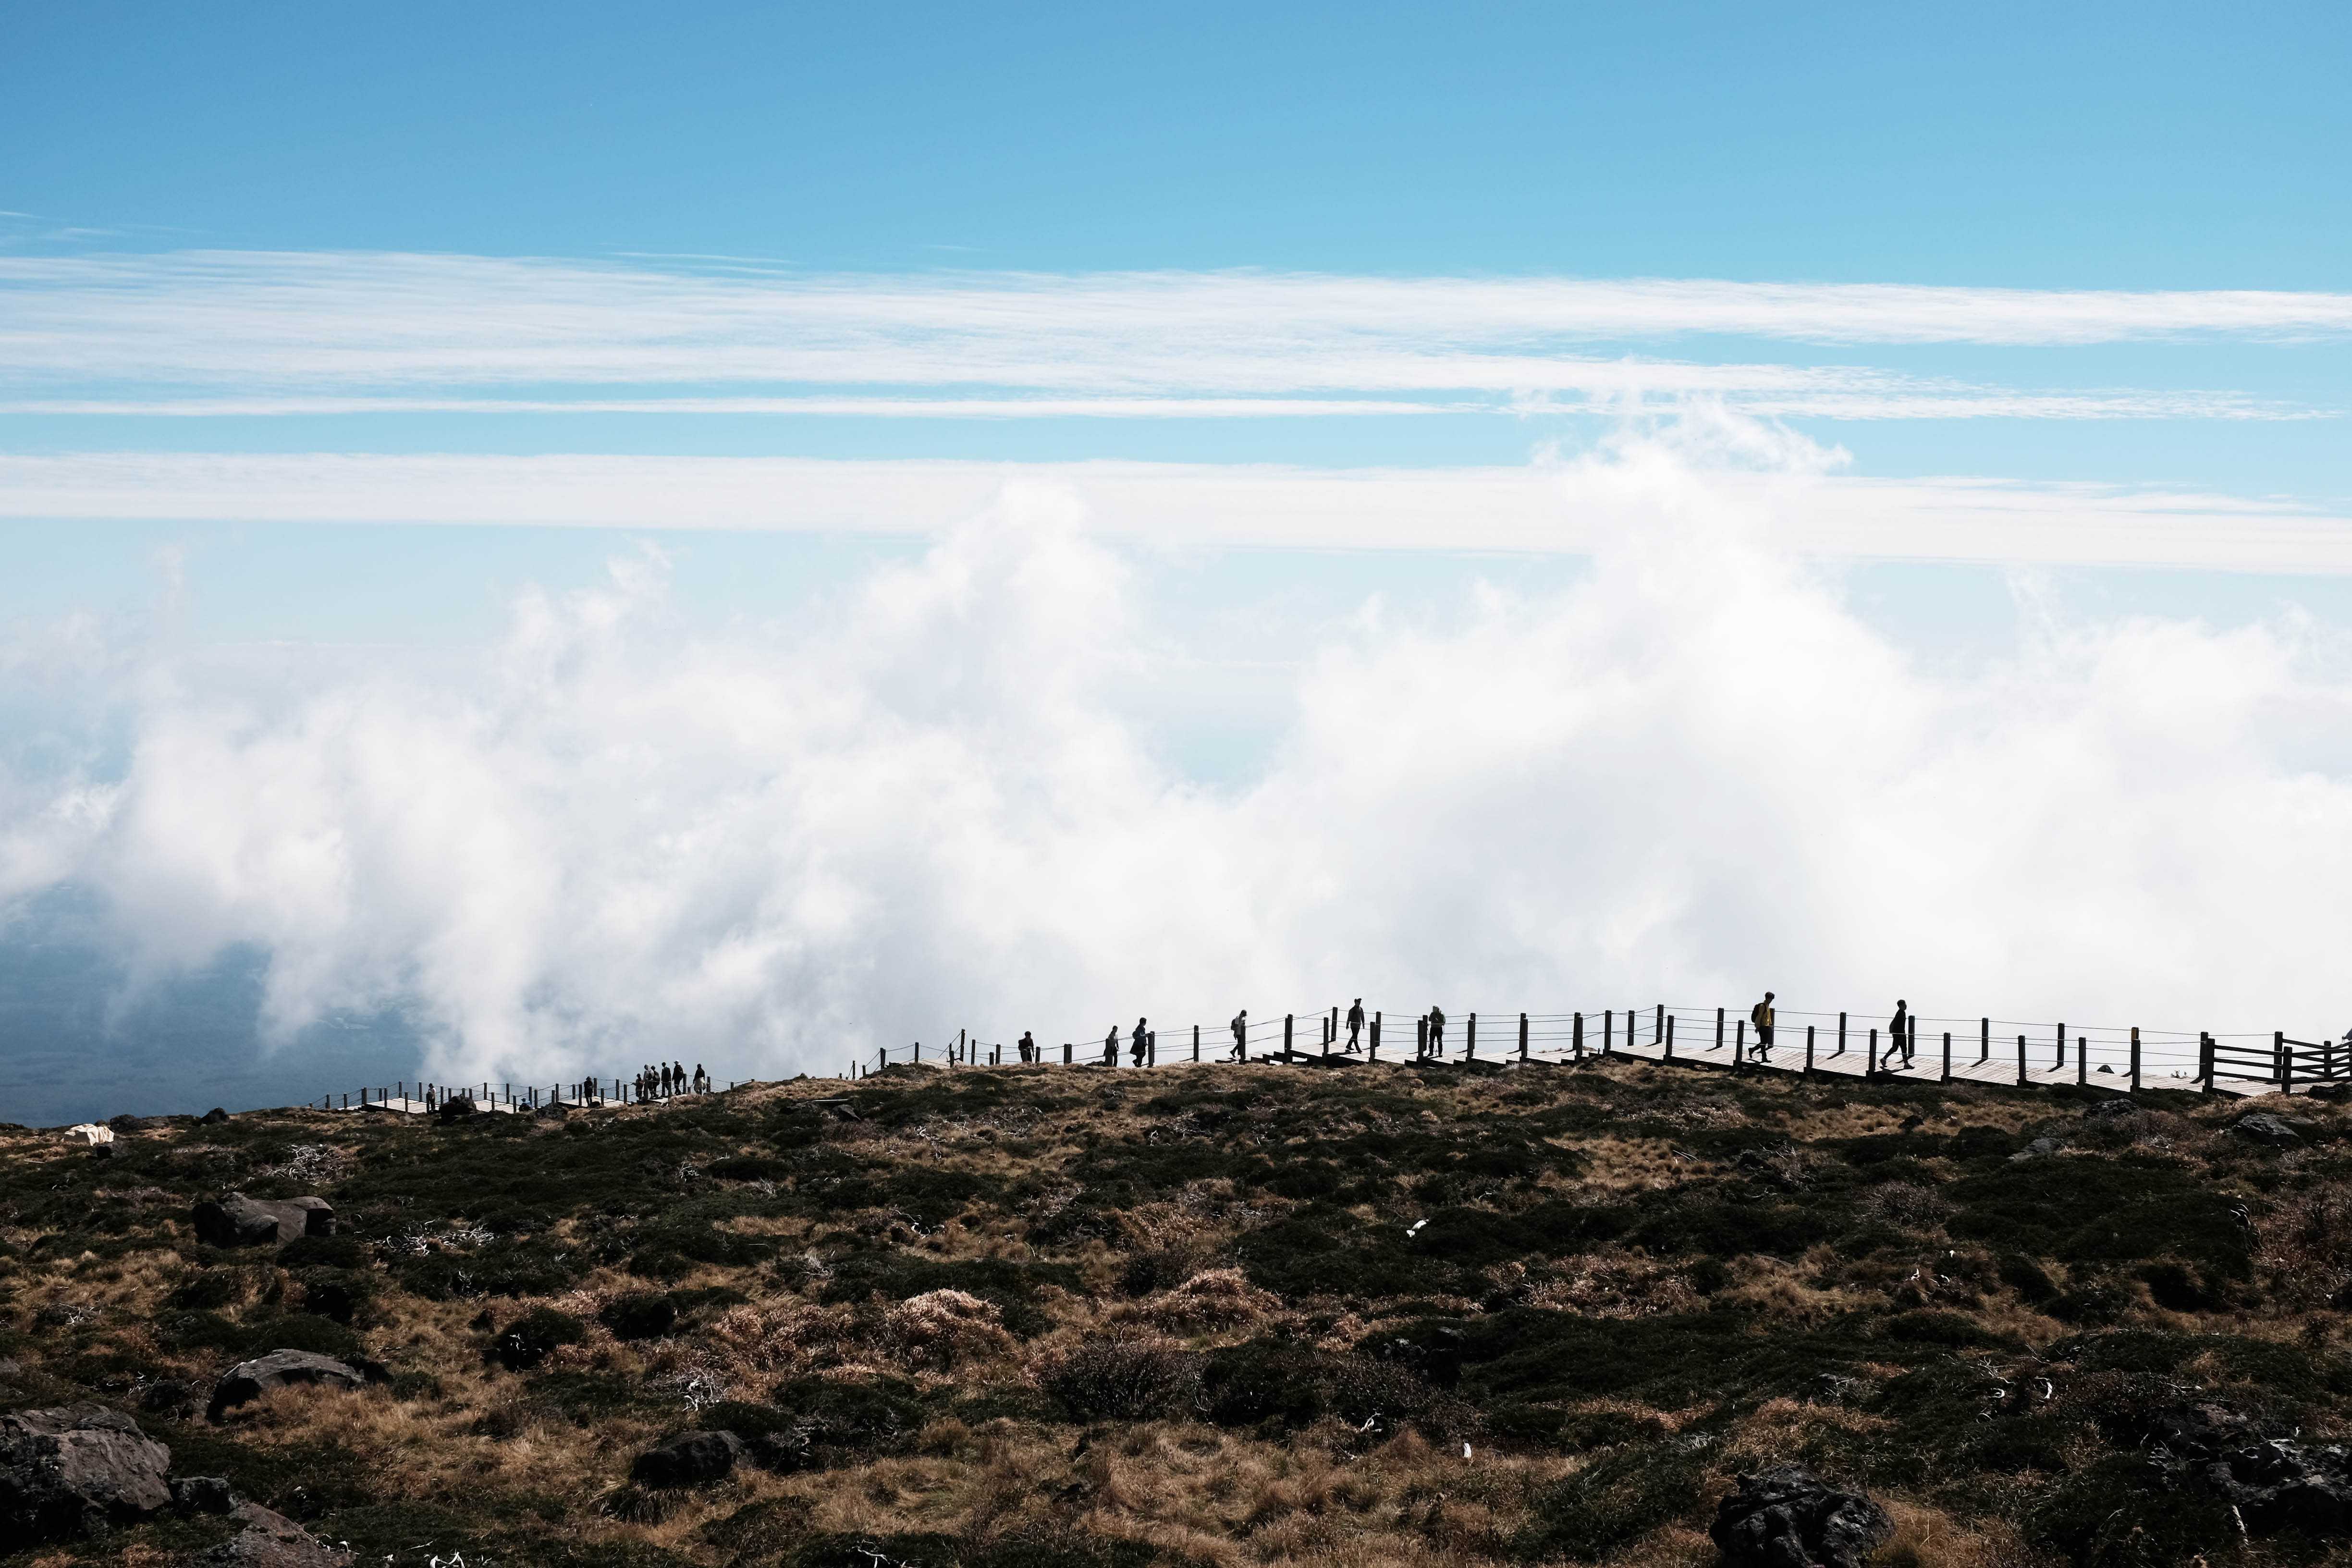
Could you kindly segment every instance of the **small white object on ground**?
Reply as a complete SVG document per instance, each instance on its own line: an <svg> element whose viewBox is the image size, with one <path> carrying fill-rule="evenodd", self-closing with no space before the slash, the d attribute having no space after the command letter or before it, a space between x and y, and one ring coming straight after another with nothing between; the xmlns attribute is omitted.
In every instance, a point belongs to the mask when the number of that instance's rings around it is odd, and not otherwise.
<svg viewBox="0 0 2352 1568"><path fill-rule="evenodd" d="M111 1144L117 1136L111 1128L93 1123L83 1123L68 1128L66 1137L79 1139L90 1145Z"/></svg>

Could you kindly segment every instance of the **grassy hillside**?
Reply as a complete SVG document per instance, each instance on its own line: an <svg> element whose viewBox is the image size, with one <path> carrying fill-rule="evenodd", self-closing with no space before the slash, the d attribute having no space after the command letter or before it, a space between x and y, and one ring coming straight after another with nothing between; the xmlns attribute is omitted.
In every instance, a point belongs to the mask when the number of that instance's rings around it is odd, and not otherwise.
<svg viewBox="0 0 2352 1568"><path fill-rule="evenodd" d="M2345 1110L2297 1101L2300 1140L2278 1149L2227 1128L2242 1106L2156 1090L2116 1115L2087 1093L1757 1079L1620 1062L1505 1071L1430 1068L894 1070L856 1085L796 1081L658 1107L430 1123L302 1110L150 1123L101 1160L46 1132L0 1135L0 1409L95 1399L132 1412L185 1473L215 1474L376 1563L714 1564L950 1568L1716 1561L1704 1529L1734 1473L1787 1460L1871 1491L1897 1519L1885 1563L2352 1562L2342 1544L2255 1520L2168 1463L2166 1413L2195 1402L2309 1444L2343 1430L2352 1386L2335 1304L2352 1276ZM211 1378L238 1358L291 1346L381 1363L364 1393L292 1392L207 1423ZM189 1205L225 1190L331 1201L341 1234L233 1252L197 1244ZM732 1430L762 1459L700 1489L631 1483L634 1457L689 1428ZM155 1522L39 1559L164 1563L209 1535L204 1521Z"/></svg>

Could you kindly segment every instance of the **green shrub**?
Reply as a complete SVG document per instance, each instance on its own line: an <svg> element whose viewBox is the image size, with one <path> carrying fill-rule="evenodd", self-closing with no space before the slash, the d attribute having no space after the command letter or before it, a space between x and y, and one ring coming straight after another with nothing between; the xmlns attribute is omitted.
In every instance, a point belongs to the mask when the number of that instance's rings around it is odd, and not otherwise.
<svg viewBox="0 0 2352 1568"><path fill-rule="evenodd" d="M1114 1335L1087 1339L1049 1363L1039 1374L1040 1385L1079 1421L1155 1419L1182 1415L1189 1409L1200 1374L1196 1358L1162 1342Z"/></svg>
<svg viewBox="0 0 2352 1568"><path fill-rule="evenodd" d="M677 1321L677 1310L670 1296L656 1292L638 1292L617 1297L600 1309L599 1319L615 1337L624 1341L638 1341L662 1337L669 1333Z"/></svg>
<svg viewBox="0 0 2352 1568"><path fill-rule="evenodd" d="M1333 1354L1284 1341L1257 1341L1209 1352L1200 1369L1200 1405L1212 1424L1251 1428L1272 1422L1296 1429L1332 1416L1368 1432L1391 1433L1407 1425L1429 1423L1446 1408L1441 1395L1410 1368L1358 1353Z"/></svg>
<svg viewBox="0 0 2352 1568"><path fill-rule="evenodd" d="M291 1240L278 1249L277 1261L280 1267L289 1269L318 1268L354 1270L367 1269L372 1262L368 1247L354 1237L341 1235L305 1236Z"/></svg>
<svg viewBox="0 0 2352 1568"><path fill-rule="evenodd" d="M539 1307L521 1316L495 1336L488 1349L489 1357L511 1372L535 1368L560 1345L577 1343L584 1337L584 1328L578 1319L548 1307Z"/></svg>
<svg viewBox="0 0 2352 1568"><path fill-rule="evenodd" d="M1542 1492L1536 1500L1533 1520L1510 1542L1515 1555L1528 1560L1564 1558L1591 1563L1666 1524L1694 1514L1700 1504L1700 1482L1704 1473L1702 1451L1685 1438L1655 1438L1618 1448Z"/></svg>
<svg viewBox="0 0 2352 1568"><path fill-rule="evenodd" d="M2040 1502L2032 1518L2033 1534L2065 1552L2081 1568L2171 1568L2198 1560L2221 1561L2236 1556L2239 1534L2227 1503L2208 1493L2178 1488L2165 1471L2146 1456L2110 1455L2063 1482Z"/></svg>

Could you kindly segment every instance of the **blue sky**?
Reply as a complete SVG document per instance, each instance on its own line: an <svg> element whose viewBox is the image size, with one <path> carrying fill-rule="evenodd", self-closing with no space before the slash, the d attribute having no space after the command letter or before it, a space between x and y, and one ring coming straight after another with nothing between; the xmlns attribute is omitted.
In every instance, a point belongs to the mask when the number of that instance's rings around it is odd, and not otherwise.
<svg viewBox="0 0 2352 1568"><path fill-rule="evenodd" d="M2271 784L2334 789L2336 641L2352 628L2352 18L2340 7L1192 6L1155 15L1093 7L247 6L204 16L156 5L17 9L0 73L0 919L17 1037L146 1038L166 998L233 971L235 997L205 1014L206 1079L359 1042L390 1066L533 1076L653 1046L552 936L460 979L443 959L491 887L527 926L549 888L640 910L695 887L731 920L667 930L644 984L728 1001L694 1026L743 1039L744 1068L818 1063L814 1038L894 1039L918 1026L872 975L906 962L955 974L983 943L948 917L841 922L908 876L954 908L985 842L1048 897L1070 827L1107 861L1198 834L1234 853L1275 802L1307 799L1320 726L1402 635L1440 669L1530 604L1556 616L1617 572L1680 606L1706 574L1622 564L1687 528L1796 573L1768 624L1838 621L1917 680L1885 712L2021 713L2019 670L2075 694L2069 746L2116 731L2105 661L2168 636L2201 649L2184 689L2232 691L2230 725L2284 725ZM684 761L706 742L625 717L724 666L786 714L832 656L806 630L884 648L928 615L963 625L912 686L875 661L830 674L882 730L955 750L1003 803L1034 787L1003 736L1113 735L1133 756L1053 829L978 816L965 837L844 867L784 858L757 887L618 864L615 840L729 814ZM1604 958L1703 984L1746 984L1758 938L1664 916L1725 849L1701 834L1555 915L1558 963L1510 973L1563 992ZM489 871L433 891L369 880L380 791L352 736L400 733L488 792L433 832L532 799ZM959 596L979 584L1016 603L1043 573L1092 582L1117 613L1066 628L1100 683L1059 696L1059 667ZM864 765L897 780L922 756L808 735L738 727L744 792ZM1032 979L967 986L1007 1015L1136 983L1067 931L1035 939ZM572 811L563 762L606 749L688 769L660 785L685 817ZM1147 927L1129 934L1178 956L1156 981L1220 1014L1236 961L1205 936ZM1316 938L1250 960L1269 984L1321 973ZM1854 936L1814 978L1876 987L1870 941ZM1337 951L1367 967L1419 950L1388 929ZM299 795L307 837L236 815ZM1454 959L1497 982L1516 928ZM759 828L786 837L817 808L800 795ZM226 847L180 865L146 834ZM1587 649L1562 666L1606 685L1613 667ZM1656 744L1696 766L1698 725ZM154 773L204 754L209 785ZM2132 859L2098 871L2126 900Z"/></svg>

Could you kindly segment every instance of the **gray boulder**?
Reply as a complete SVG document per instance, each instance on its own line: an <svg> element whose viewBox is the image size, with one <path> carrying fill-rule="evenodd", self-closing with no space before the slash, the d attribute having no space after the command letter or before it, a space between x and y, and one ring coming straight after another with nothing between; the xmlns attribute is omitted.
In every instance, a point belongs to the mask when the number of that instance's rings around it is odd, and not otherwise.
<svg viewBox="0 0 2352 1568"><path fill-rule="evenodd" d="M355 1390L365 1385L364 1373L330 1356L297 1350L279 1350L233 1366L216 1384L207 1407L207 1418L217 1421L223 1413L275 1390L299 1384L318 1384Z"/></svg>
<svg viewBox="0 0 2352 1568"><path fill-rule="evenodd" d="M273 1246L305 1236L321 1236L333 1234L335 1213L323 1200L313 1196L279 1200L257 1200L232 1191L216 1201L205 1201L194 1205L190 1217L199 1242L219 1247Z"/></svg>
<svg viewBox="0 0 2352 1568"><path fill-rule="evenodd" d="M632 1466L631 1479L643 1486L672 1488L708 1485L725 1479L746 1456L745 1445L734 1433L723 1431L696 1431L685 1433L638 1456Z"/></svg>
<svg viewBox="0 0 2352 1568"><path fill-rule="evenodd" d="M1835 1489L1802 1467L1784 1466L1738 1478L1738 1490L1721 1500L1710 1535L1729 1565L1747 1568L1861 1568L1865 1559L1893 1534L1893 1520L1883 1508L1861 1495Z"/></svg>
<svg viewBox="0 0 2352 1568"><path fill-rule="evenodd" d="M0 1539L25 1543L80 1538L168 1507L171 1498L166 1480L171 1454L163 1445L145 1436L130 1416L89 1403L0 1415Z"/></svg>
<svg viewBox="0 0 2352 1568"><path fill-rule="evenodd" d="M321 1542L295 1522L261 1506L248 1502L236 1505L233 1516L245 1526L236 1537L183 1560L184 1568L347 1568L352 1560L350 1551Z"/></svg>
<svg viewBox="0 0 2352 1568"><path fill-rule="evenodd" d="M2304 1141L2303 1134L2294 1124L2273 1113L2257 1110L2242 1116L2228 1129L2234 1134L2266 1147L2285 1148L2296 1146Z"/></svg>
<svg viewBox="0 0 2352 1568"><path fill-rule="evenodd" d="M2145 1109L2129 1097L2100 1100L2086 1108L2084 1113L2084 1121L2095 1123L2139 1113Z"/></svg>

